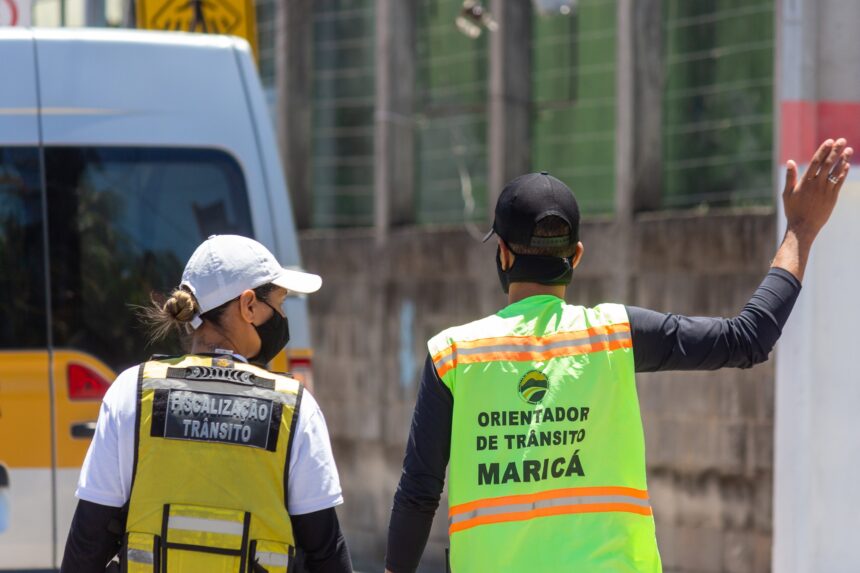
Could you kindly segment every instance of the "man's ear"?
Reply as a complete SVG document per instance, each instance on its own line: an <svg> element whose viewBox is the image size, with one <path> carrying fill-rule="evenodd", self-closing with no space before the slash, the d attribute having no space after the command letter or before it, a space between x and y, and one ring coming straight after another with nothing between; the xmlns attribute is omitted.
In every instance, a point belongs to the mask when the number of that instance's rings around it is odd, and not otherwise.
<svg viewBox="0 0 860 573"><path fill-rule="evenodd" d="M580 262L582 258L584 251L584 247L582 242L578 242L576 246L575 252L572 258L572 268L576 268Z"/></svg>
<svg viewBox="0 0 860 573"><path fill-rule="evenodd" d="M240 295L238 300L239 304L239 313L243 320L249 323L253 323L255 318L255 309L254 302L256 302L256 295L254 291L250 289L247 289Z"/></svg>
<svg viewBox="0 0 860 573"><path fill-rule="evenodd" d="M515 254L509 249L503 240L499 237L498 242L500 250L500 258L502 270L505 271L509 270L512 266L514 262L515 258Z"/></svg>

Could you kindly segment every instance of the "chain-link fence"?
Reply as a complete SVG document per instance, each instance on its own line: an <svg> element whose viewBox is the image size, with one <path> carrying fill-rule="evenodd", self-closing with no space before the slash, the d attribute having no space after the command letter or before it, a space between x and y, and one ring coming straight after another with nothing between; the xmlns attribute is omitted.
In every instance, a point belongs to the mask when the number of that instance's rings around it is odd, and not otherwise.
<svg viewBox="0 0 860 573"><path fill-rule="evenodd" d="M771 202L772 198L774 43L775 0L663 0L660 43L649 47L660 52L663 84L661 133L663 182L660 205L667 209ZM532 170L548 170L570 184L588 214L613 212L615 183L617 0L580 0L556 3L567 9L537 11L532 18L531 69L531 97L530 153ZM413 117L415 162L415 220L419 223L454 223L487 218L489 36L495 32L486 29L476 38L464 34L454 22L464 6L462 0L414 0L415 75ZM376 1L372 0L318 0L313 7L313 112L312 153L313 226L372 226L373 222ZM274 0L257 0L261 75L270 84L274 76Z"/></svg>
<svg viewBox="0 0 860 573"><path fill-rule="evenodd" d="M316 0L313 6L313 97L312 159L313 225L323 227L352 226L368 226L373 224L373 181L375 82L375 2L371 0Z"/></svg>
<svg viewBox="0 0 860 573"><path fill-rule="evenodd" d="M455 19L463 3L459 0L419 0L416 27L416 104L415 129L417 166L416 171L417 221L427 223L454 222L486 218L487 164L487 101L488 45L486 32L473 39L460 32L455 25Z"/></svg>
<svg viewBox="0 0 860 573"><path fill-rule="evenodd" d="M258 55L258 68L261 80L265 88L273 88L275 83L276 47L276 36L277 0L255 0Z"/></svg>
<svg viewBox="0 0 860 573"><path fill-rule="evenodd" d="M665 72L663 141L664 145L664 176L663 205L667 207L687 207L701 205L735 205L772 201L774 41L774 0L668 0L664 2Z"/></svg>
<svg viewBox="0 0 860 573"><path fill-rule="evenodd" d="M614 198L615 86L616 0L583 0L572 11L537 14L533 17L532 62L532 167L534 171L547 170L567 183L574 191L584 211L591 214L613 211Z"/></svg>

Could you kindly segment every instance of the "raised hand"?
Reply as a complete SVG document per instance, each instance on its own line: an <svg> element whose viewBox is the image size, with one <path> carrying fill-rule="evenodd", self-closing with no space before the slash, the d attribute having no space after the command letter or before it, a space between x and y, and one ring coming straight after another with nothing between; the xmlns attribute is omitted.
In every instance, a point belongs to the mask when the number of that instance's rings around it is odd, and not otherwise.
<svg viewBox="0 0 860 573"><path fill-rule="evenodd" d="M809 241L813 240L828 220L835 206L841 188L850 169L850 159L854 150L847 146L847 141L841 137L835 141L827 139L816 151L805 173L799 179L797 164L792 160L788 160L785 188L782 195L788 228Z"/></svg>
<svg viewBox="0 0 860 573"><path fill-rule="evenodd" d="M798 168L794 161L788 160L785 188L782 195L787 224L785 237L771 265L785 269L802 281L812 244L819 231L828 221L836 204L839 192L850 170L850 161L853 151L843 137L835 140L827 140L819 147L802 177L798 177Z"/></svg>

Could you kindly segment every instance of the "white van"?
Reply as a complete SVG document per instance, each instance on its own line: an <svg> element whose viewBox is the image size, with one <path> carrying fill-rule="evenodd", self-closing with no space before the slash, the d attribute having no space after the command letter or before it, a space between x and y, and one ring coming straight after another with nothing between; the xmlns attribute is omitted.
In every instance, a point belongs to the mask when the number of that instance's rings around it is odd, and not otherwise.
<svg viewBox="0 0 860 573"><path fill-rule="evenodd" d="M145 305L152 291L166 292L177 284L186 260L201 241L211 234L234 233L254 237L271 249L283 264L298 267L301 263L285 182L263 93L247 42L233 37L133 31L7 29L0 29L0 285L0 570L52 570L59 566L74 507L74 490L103 394L116 373L159 352L177 352L170 344L149 347L130 304ZM273 361L272 368L310 377L310 339L306 301L297 297L287 303L292 339L287 351Z"/></svg>

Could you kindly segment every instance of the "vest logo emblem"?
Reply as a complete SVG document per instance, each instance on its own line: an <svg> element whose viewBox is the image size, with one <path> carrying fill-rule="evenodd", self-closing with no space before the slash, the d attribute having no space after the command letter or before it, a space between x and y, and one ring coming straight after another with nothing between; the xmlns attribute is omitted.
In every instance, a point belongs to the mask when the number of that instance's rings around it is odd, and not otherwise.
<svg viewBox="0 0 860 573"><path fill-rule="evenodd" d="M209 380L233 382L241 383L250 385L254 383L255 375L251 372L230 368L197 366L193 366L186 369L185 376L185 380Z"/></svg>
<svg viewBox="0 0 860 573"><path fill-rule="evenodd" d="M519 382L518 387L519 396L526 402L533 405L540 403L544 397L549 387L549 382L547 376L543 373L537 370L533 370L526 373Z"/></svg>

